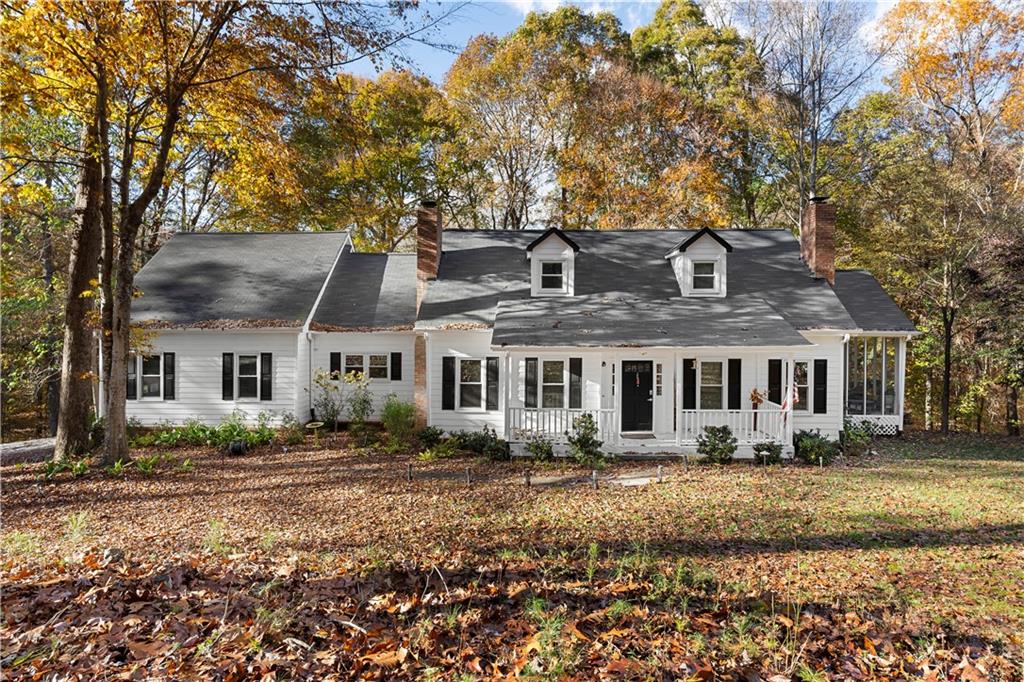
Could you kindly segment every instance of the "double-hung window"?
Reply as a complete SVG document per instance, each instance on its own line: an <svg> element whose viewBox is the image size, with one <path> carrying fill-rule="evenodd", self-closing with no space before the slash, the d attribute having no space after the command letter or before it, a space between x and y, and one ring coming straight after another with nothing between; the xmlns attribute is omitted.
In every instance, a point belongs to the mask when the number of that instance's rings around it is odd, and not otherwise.
<svg viewBox="0 0 1024 682"><path fill-rule="evenodd" d="M723 409L723 363L719 361L701 361L700 366L700 409Z"/></svg>
<svg viewBox="0 0 1024 682"><path fill-rule="evenodd" d="M254 354L239 354L237 365L237 397L240 399L255 399L259 397L258 376L258 356Z"/></svg>
<svg viewBox="0 0 1024 682"><path fill-rule="evenodd" d="M482 407L483 382L482 361L478 359L459 359L459 408L478 408Z"/></svg>
<svg viewBox="0 0 1024 682"><path fill-rule="evenodd" d="M713 291L717 289L716 274L716 263L713 261L695 261L693 264L692 289L695 291Z"/></svg>
<svg viewBox="0 0 1024 682"><path fill-rule="evenodd" d="M795 400L793 407L793 411L805 411L809 410L809 363L805 361L797 361L794 365L794 372Z"/></svg>
<svg viewBox="0 0 1024 682"><path fill-rule="evenodd" d="M344 374L347 375L351 373L364 373L364 356L361 354L345 354L345 369Z"/></svg>
<svg viewBox="0 0 1024 682"><path fill-rule="evenodd" d="M369 368L368 377L371 379L387 379L389 375L388 368L388 354L371 354L369 357Z"/></svg>
<svg viewBox="0 0 1024 682"><path fill-rule="evenodd" d="M565 291L566 287L564 267L563 261L545 261L541 263L541 290L546 292Z"/></svg>
<svg viewBox="0 0 1024 682"><path fill-rule="evenodd" d="M544 360L542 371L542 407L549 408L563 408L565 404L565 363L561 360Z"/></svg>
<svg viewBox="0 0 1024 682"><path fill-rule="evenodd" d="M146 355L142 357L141 368L141 398L161 398L162 375L161 370L161 355Z"/></svg>

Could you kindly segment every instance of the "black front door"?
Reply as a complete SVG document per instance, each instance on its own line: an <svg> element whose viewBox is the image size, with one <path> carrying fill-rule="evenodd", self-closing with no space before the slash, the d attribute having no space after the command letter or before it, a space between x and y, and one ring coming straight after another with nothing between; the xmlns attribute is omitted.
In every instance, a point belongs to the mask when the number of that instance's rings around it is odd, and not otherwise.
<svg viewBox="0 0 1024 682"><path fill-rule="evenodd" d="M651 431L653 418L653 363L649 361L625 361L621 363L622 369L622 431Z"/></svg>

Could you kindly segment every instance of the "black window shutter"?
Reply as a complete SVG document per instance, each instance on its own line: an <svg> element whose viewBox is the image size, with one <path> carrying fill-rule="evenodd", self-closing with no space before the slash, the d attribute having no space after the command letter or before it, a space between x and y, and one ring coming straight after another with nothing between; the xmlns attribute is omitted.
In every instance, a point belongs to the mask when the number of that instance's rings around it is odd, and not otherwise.
<svg viewBox="0 0 1024 682"><path fill-rule="evenodd" d="M164 372L163 385L163 400L175 400L175 353L163 353Z"/></svg>
<svg viewBox="0 0 1024 682"><path fill-rule="evenodd" d="M684 359L683 364L683 409L696 409L696 359Z"/></svg>
<svg viewBox="0 0 1024 682"><path fill-rule="evenodd" d="M332 377L337 376L341 376L342 369L341 364L341 352L330 352L330 359L329 370Z"/></svg>
<svg viewBox="0 0 1024 682"><path fill-rule="evenodd" d="M133 355L128 358L127 374L126 399L133 400L137 399L137 372L138 360L136 356Z"/></svg>
<svg viewBox="0 0 1024 682"><path fill-rule="evenodd" d="M392 352L390 355L390 379L393 381L398 381L402 380L402 352Z"/></svg>
<svg viewBox="0 0 1024 682"><path fill-rule="evenodd" d="M827 412L827 359L815 359L814 364L813 412L819 414L823 414Z"/></svg>
<svg viewBox="0 0 1024 682"><path fill-rule="evenodd" d="M569 360L569 371L570 375L569 382L569 409L577 409L582 407L582 358L571 358Z"/></svg>
<svg viewBox="0 0 1024 682"><path fill-rule="evenodd" d="M781 405L782 401L782 363L781 359L770 359L768 362L768 400Z"/></svg>
<svg viewBox="0 0 1024 682"><path fill-rule="evenodd" d="M499 402L499 357L488 357L486 360L486 410L497 410Z"/></svg>
<svg viewBox="0 0 1024 682"><path fill-rule="evenodd" d="M538 407L537 394L538 368L538 359L529 357L525 359L525 398L524 403L526 408L534 408Z"/></svg>
<svg viewBox="0 0 1024 682"><path fill-rule="evenodd" d="M733 410L741 409L741 359L734 358L728 360L728 409Z"/></svg>
<svg viewBox="0 0 1024 682"><path fill-rule="evenodd" d="M455 370L456 358L452 356L446 356L442 358L442 410L454 410L455 406Z"/></svg>
<svg viewBox="0 0 1024 682"><path fill-rule="evenodd" d="M272 353L260 353L260 399L264 401L272 400L272 386L273 370Z"/></svg>
<svg viewBox="0 0 1024 682"><path fill-rule="evenodd" d="M234 358L233 353L223 353L222 368L222 399L230 401L234 399L234 383L233 379L234 365Z"/></svg>

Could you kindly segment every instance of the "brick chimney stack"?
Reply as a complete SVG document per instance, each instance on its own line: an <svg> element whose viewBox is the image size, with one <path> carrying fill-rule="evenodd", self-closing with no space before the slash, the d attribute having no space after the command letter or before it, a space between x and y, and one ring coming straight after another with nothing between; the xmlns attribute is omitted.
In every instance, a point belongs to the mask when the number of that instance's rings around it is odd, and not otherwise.
<svg viewBox="0 0 1024 682"><path fill-rule="evenodd" d="M835 285L835 244L836 212L835 205L827 202L828 197L812 197L807 204L802 215L800 235L801 257L815 276L826 279L830 285Z"/></svg>
<svg viewBox="0 0 1024 682"><path fill-rule="evenodd" d="M416 237L417 271L417 289L416 306L418 311L427 286L427 282L437 277L442 251L442 228L440 212L435 201L421 201L417 214Z"/></svg>

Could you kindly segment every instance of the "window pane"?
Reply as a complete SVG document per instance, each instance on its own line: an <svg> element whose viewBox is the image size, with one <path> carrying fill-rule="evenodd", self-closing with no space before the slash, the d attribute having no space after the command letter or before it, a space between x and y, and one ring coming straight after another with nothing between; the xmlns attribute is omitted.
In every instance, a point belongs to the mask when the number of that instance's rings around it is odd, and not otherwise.
<svg viewBox="0 0 1024 682"><path fill-rule="evenodd" d="M462 384L460 387L460 403L461 407L481 407L481 386L478 384Z"/></svg>
<svg viewBox="0 0 1024 682"><path fill-rule="evenodd" d="M462 360L460 363L460 381L464 383L469 382L478 384L481 380L481 362L478 360Z"/></svg>
<svg viewBox="0 0 1024 682"><path fill-rule="evenodd" d="M696 290L713 290L715 287L714 276L699 275L701 276L693 276L693 288Z"/></svg>
<svg viewBox="0 0 1024 682"><path fill-rule="evenodd" d="M555 275L562 276L562 262L544 262L542 265L542 275Z"/></svg>
<svg viewBox="0 0 1024 682"><path fill-rule="evenodd" d="M153 356L144 356L142 362L142 371L143 375L160 375L160 363L161 359L159 355L155 355Z"/></svg>
<svg viewBox="0 0 1024 682"><path fill-rule="evenodd" d="M806 386L808 383L808 362L796 362L794 366L794 381L797 386Z"/></svg>
<svg viewBox="0 0 1024 682"><path fill-rule="evenodd" d="M866 343L866 366L865 370L867 379L866 404L866 414L875 415L882 414L882 338L867 338Z"/></svg>
<svg viewBox="0 0 1024 682"><path fill-rule="evenodd" d="M712 262L696 262L694 265L694 275L714 275L715 264Z"/></svg>
<svg viewBox="0 0 1024 682"><path fill-rule="evenodd" d="M347 354L345 357L345 375L353 372L360 373L364 372L363 357L364 356L355 354Z"/></svg>
<svg viewBox="0 0 1024 682"><path fill-rule="evenodd" d="M722 362L701 362L701 385L713 385L722 386Z"/></svg>
<svg viewBox="0 0 1024 682"><path fill-rule="evenodd" d="M238 372L239 376L255 376L257 373L257 357L254 355L240 355L238 361Z"/></svg>
<svg viewBox="0 0 1024 682"><path fill-rule="evenodd" d="M702 386L700 390L700 395L701 409L722 409L722 390L721 386Z"/></svg>
<svg viewBox="0 0 1024 682"><path fill-rule="evenodd" d="M386 379L388 376L388 370L387 366L388 362L388 355L371 355L369 359L369 366L370 364L369 374L370 378L382 378Z"/></svg>
<svg viewBox="0 0 1024 682"><path fill-rule="evenodd" d="M563 281L561 276L550 276L546 275L542 276L541 287L543 289L548 289L561 290L563 287Z"/></svg>
<svg viewBox="0 0 1024 682"><path fill-rule="evenodd" d="M564 361L544 361L543 366L543 383L550 384L562 384L564 380Z"/></svg>
<svg viewBox="0 0 1024 682"><path fill-rule="evenodd" d="M161 380L159 376L144 376L142 380L142 397L160 397L161 393L160 389L161 385Z"/></svg>
<svg viewBox="0 0 1024 682"><path fill-rule="evenodd" d="M254 376L241 376L240 374L238 381L238 394L239 398L254 398L258 397L257 388L257 378Z"/></svg>
<svg viewBox="0 0 1024 682"><path fill-rule="evenodd" d="M849 341L848 350L848 363L847 410L848 414L864 414L864 339L854 338Z"/></svg>
<svg viewBox="0 0 1024 682"><path fill-rule="evenodd" d="M808 408L808 386L797 386L796 392L797 396L797 401L793 406L794 411L806 411Z"/></svg>
<svg viewBox="0 0 1024 682"><path fill-rule="evenodd" d="M543 385L542 403L542 407L549 408L560 408L564 407L564 394L563 385Z"/></svg>

